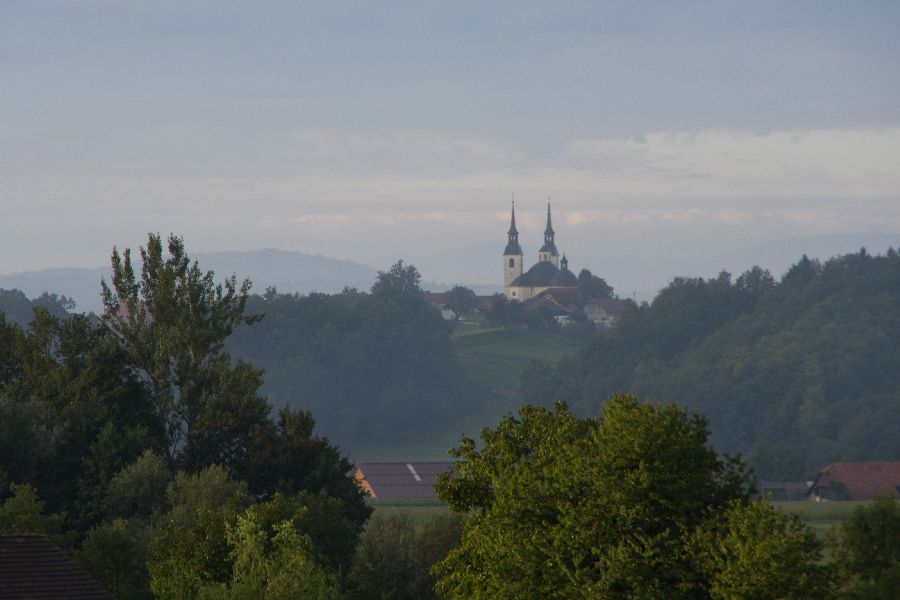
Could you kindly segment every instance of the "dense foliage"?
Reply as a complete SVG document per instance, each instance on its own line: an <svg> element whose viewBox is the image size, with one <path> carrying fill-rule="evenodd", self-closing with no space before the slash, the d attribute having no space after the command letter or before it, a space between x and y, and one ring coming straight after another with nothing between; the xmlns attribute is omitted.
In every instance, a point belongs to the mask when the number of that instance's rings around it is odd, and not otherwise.
<svg viewBox="0 0 900 600"><path fill-rule="evenodd" d="M847 598L873 600L888 600L896 598L900 585L900 504L893 495L888 493L876 499L871 505L858 507L850 518L831 538L833 559Z"/></svg>
<svg viewBox="0 0 900 600"><path fill-rule="evenodd" d="M409 512L398 512L384 517L377 512L368 523L358 546L353 566L349 576L348 597L354 600L428 600L439 597L434 590L436 579L431 568L460 543L463 519L457 515L439 514L423 525L417 527Z"/></svg>
<svg viewBox="0 0 900 600"><path fill-rule="evenodd" d="M777 283L767 272L756 267L734 280L725 272L712 280L677 278L651 302L624 315L614 330L598 336L575 358L550 369L536 364L525 376L525 399L533 403L562 398L582 414L592 414L609 394L624 391L680 403L709 417L715 447L724 452L745 453L761 477L774 479L807 478L828 462L839 460L895 460L900 458L900 324L900 255L892 249L885 256L872 256L863 251L821 263L803 257Z"/></svg>
<svg viewBox="0 0 900 600"><path fill-rule="evenodd" d="M313 294L307 295L279 294L271 290L264 296L252 296L247 303L248 311L266 316L254 327L237 330L227 345L231 353L265 369L265 393L275 404L302 407L316 415L320 430L343 445L389 443L423 439L432 433L435 425L464 413L473 406L475 395L464 381L448 325L423 298L415 268L398 263L387 272L381 272L370 294L349 289L336 295Z"/></svg>
<svg viewBox="0 0 900 600"><path fill-rule="evenodd" d="M218 597L263 592L269 597L294 597L309 591L283 579L286 569L306 569L316 590L337 590L339 573L348 571L363 526L371 511L349 473L351 463L325 440L315 435L311 413L283 408L275 416L259 389L262 373L247 363L233 363L221 346L235 326L254 321L243 314L250 282L238 287L232 278L222 286L187 258L180 238L170 237L165 258L160 237L150 235L139 276L131 265L129 252L113 254L113 287L103 286L106 312L101 322L78 314L63 320L38 307L27 329L0 318L0 533L46 533L70 552L120 598L143 598L153 591L163 597L193 598L207 587Z"/></svg>
<svg viewBox="0 0 900 600"><path fill-rule="evenodd" d="M460 543L438 567L442 576L437 589L451 598L713 598L758 597L797 598L820 597L830 588L815 535L763 502L749 502L750 482L739 461L719 458L706 445L708 434L705 421L673 405L641 404L634 397L616 396L605 406L601 419L579 419L559 404L554 411L524 405L519 418L506 417L495 430L483 429L481 448L466 437L457 449L457 475L441 477L437 492L456 512L469 513Z"/></svg>

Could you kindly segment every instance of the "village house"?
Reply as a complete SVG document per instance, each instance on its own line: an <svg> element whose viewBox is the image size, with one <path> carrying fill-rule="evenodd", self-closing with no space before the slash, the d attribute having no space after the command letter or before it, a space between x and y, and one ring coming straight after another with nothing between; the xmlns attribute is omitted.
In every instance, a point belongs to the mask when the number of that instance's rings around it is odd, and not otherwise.
<svg viewBox="0 0 900 600"><path fill-rule="evenodd" d="M807 492L806 498L813 501L846 500L862 501L871 500L884 493L890 493L897 497L900 493L900 462L841 462L829 464L820 471Z"/></svg>
<svg viewBox="0 0 900 600"><path fill-rule="evenodd" d="M404 463L357 463L353 476L362 490L372 498L409 499L437 499L434 488L439 474L449 471L454 463L450 462L426 462Z"/></svg>

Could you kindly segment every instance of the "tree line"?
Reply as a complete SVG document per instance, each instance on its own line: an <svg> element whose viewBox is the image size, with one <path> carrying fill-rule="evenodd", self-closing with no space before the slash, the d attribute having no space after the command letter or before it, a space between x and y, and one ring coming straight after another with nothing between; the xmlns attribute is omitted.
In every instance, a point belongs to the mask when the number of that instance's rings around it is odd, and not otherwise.
<svg viewBox="0 0 900 600"><path fill-rule="evenodd" d="M267 322L252 306L287 305L276 326L285 329L298 314L300 346L312 348L309 358L336 359L359 348L395 348L403 366L454 365L446 347L446 324L423 302L415 268L399 263L381 274L370 293L347 290L333 301L268 292L255 300L247 283L231 277L220 283L188 258L180 238L150 235L137 270L128 251L112 253L113 278L103 284L104 316L99 322L79 314L63 320L38 307L26 330L0 316L0 534L48 534L120 598L486 598L490 597L889 598L900 580L900 511L891 497L860 509L829 541L832 559L825 561L822 544L810 529L761 500L753 500L753 479L744 461L711 450L708 420L677 404L640 401L634 396L611 395L599 417L582 418L563 404L543 409L558 393L554 388L482 433L480 443L465 435L451 452L456 459L453 472L441 478L437 491L453 513L420 528L403 516L370 518L371 508L349 475L350 464L337 448L316 434L312 413L283 407L275 412L261 392L262 370L227 353L227 338ZM657 333L654 339L619 350L674 360L685 351L676 339L691 336L693 352L726 327L750 321L763 308L788 331L811 310L834 310L835 283L821 280L848 277L889 303L896 288L896 253L874 258L862 253L821 265L804 259L777 284L758 268L732 282L726 274L712 280L676 280L651 306L633 308L622 325ZM439 348L421 359L398 351L423 335ZM572 365L616 340L620 330L598 338ZM531 375L537 385L549 385L566 364ZM391 404L383 404L365 416L390 421ZM792 321L776 308L787 304L797 313ZM338 344L327 347L331 319ZM370 318L352 321L350 311ZM349 376L339 368L330 377Z"/></svg>
<svg viewBox="0 0 900 600"><path fill-rule="evenodd" d="M39 307L26 330L0 316L0 497L4 498L1 525L5 533L25 531L48 534L75 554L101 581L124 597L192 597L207 589L238 596L244 590L284 589L288 597L301 593L277 577L288 565L305 570L316 589L339 589L338 573L348 568L371 508L348 474L352 466L337 448L315 434L312 414L284 407L275 412L259 391L262 371L243 361L231 361L222 344L235 328L258 320L245 312L250 283L229 278L221 285L189 259L180 238L151 235L142 250L140 271L135 269L129 250L112 252L112 281L103 283L104 314L100 322L80 314L62 319Z"/></svg>
<svg viewBox="0 0 900 600"><path fill-rule="evenodd" d="M379 274L370 292L349 289L337 294L282 294L271 288L261 296L249 296L246 308L250 313L266 315L259 323L235 331L226 344L230 353L266 370L263 390L274 404L282 406L302 406L316 415L320 429L344 445L390 445L426 440L439 425L460 417L476 407L481 392L466 381L450 336L451 327L425 299L419 284L420 275L414 266L399 262Z"/></svg>
<svg viewBox="0 0 900 600"><path fill-rule="evenodd" d="M881 257L862 251L821 262L803 257L778 281L758 266L735 278L725 272L712 279L676 278L649 304L632 307L613 330L596 336L578 355L553 366L534 364L524 373L522 387L526 401L545 404L555 399L567 401L579 414L593 414L611 393L626 392L680 403L708 417L715 447L724 452L745 453L759 476L768 479L808 479L822 466L836 460L896 460L900 455L900 422L897 418L900 365L900 256L893 248Z"/></svg>

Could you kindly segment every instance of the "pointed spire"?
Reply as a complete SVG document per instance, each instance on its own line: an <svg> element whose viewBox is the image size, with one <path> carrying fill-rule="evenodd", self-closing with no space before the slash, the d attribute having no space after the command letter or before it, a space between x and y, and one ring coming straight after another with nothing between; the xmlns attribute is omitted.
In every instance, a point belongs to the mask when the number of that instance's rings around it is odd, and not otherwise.
<svg viewBox="0 0 900 600"><path fill-rule="evenodd" d="M548 199L547 214L547 224L544 233L544 244L539 252L547 252L552 256L558 256L555 244L555 233L552 227L550 203Z"/></svg>
<svg viewBox="0 0 900 600"><path fill-rule="evenodd" d="M505 256L516 255L522 255L523 253L518 241L518 233L515 221L515 204L513 196L510 227L508 234L508 242L504 254Z"/></svg>

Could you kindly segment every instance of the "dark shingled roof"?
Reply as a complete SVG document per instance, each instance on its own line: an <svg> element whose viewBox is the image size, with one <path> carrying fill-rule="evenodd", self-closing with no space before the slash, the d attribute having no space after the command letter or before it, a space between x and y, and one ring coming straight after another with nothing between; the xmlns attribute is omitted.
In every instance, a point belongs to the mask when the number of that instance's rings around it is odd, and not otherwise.
<svg viewBox="0 0 900 600"><path fill-rule="evenodd" d="M549 253L553 256L558 256L558 251L554 241L549 241L544 243L541 247L538 252L541 253L545 252Z"/></svg>
<svg viewBox="0 0 900 600"><path fill-rule="evenodd" d="M523 310L531 312L541 307L550 307L553 314L570 314L577 309L579 298L579 292L578 288L566 287L552 287L543 291L539 294L523 303Z"/></svg>
<svg viewBox="0 0 900 600"><path fill-rule="evenodd" d="M515 279L510 285L514 287L532 287L549 286L553 278L559 270L552 262L538 262L527 271Z"/></svg>
<svg viewBox="0 0 900 600"><path fill-rule="evenodd" d="M359 482L360 486L374 498L421 498L432 499L436 498L434 487L438 474L448 471L454 463L450 462L417 462L413 463L359 463L353 477Z"/></svg>
<svg viewBox="0 0 900 600"><path fill-rule="evenodd" d="M554 287L578 287L578 282L577 277L572 272L567 269L560 269L557 273L551 280L550 285Z"/></svg>
<svg viewBox="0 0 900 600"><path fill-rule="evenodd" d="M101 585L67 557L62 551L44 536L32 535L16 535L14 536L0 536L0 597L4 600L44 600L54 599L93 600L98 599L111 600L112 596Z"/></svg>
<svg viewBox="0 0 900 600"><path fill-rule="evenodd" d="M526 272L515 279L510 285L522 287L543 287L547 286L556 287L577 287L578 284L577 277L568 270L559 269L556 265L548 261L543 261L535 264Z"/></svg>
<svg viewBox="0 0 900 600"><path fill-rule="evenodd" d="M845 462L841 463L831 463L820 471L809 491L810 496L817 496L823 499L850 500L870 500L885 492L890 492L896 497L900 491L900 462Z"/></svg>

